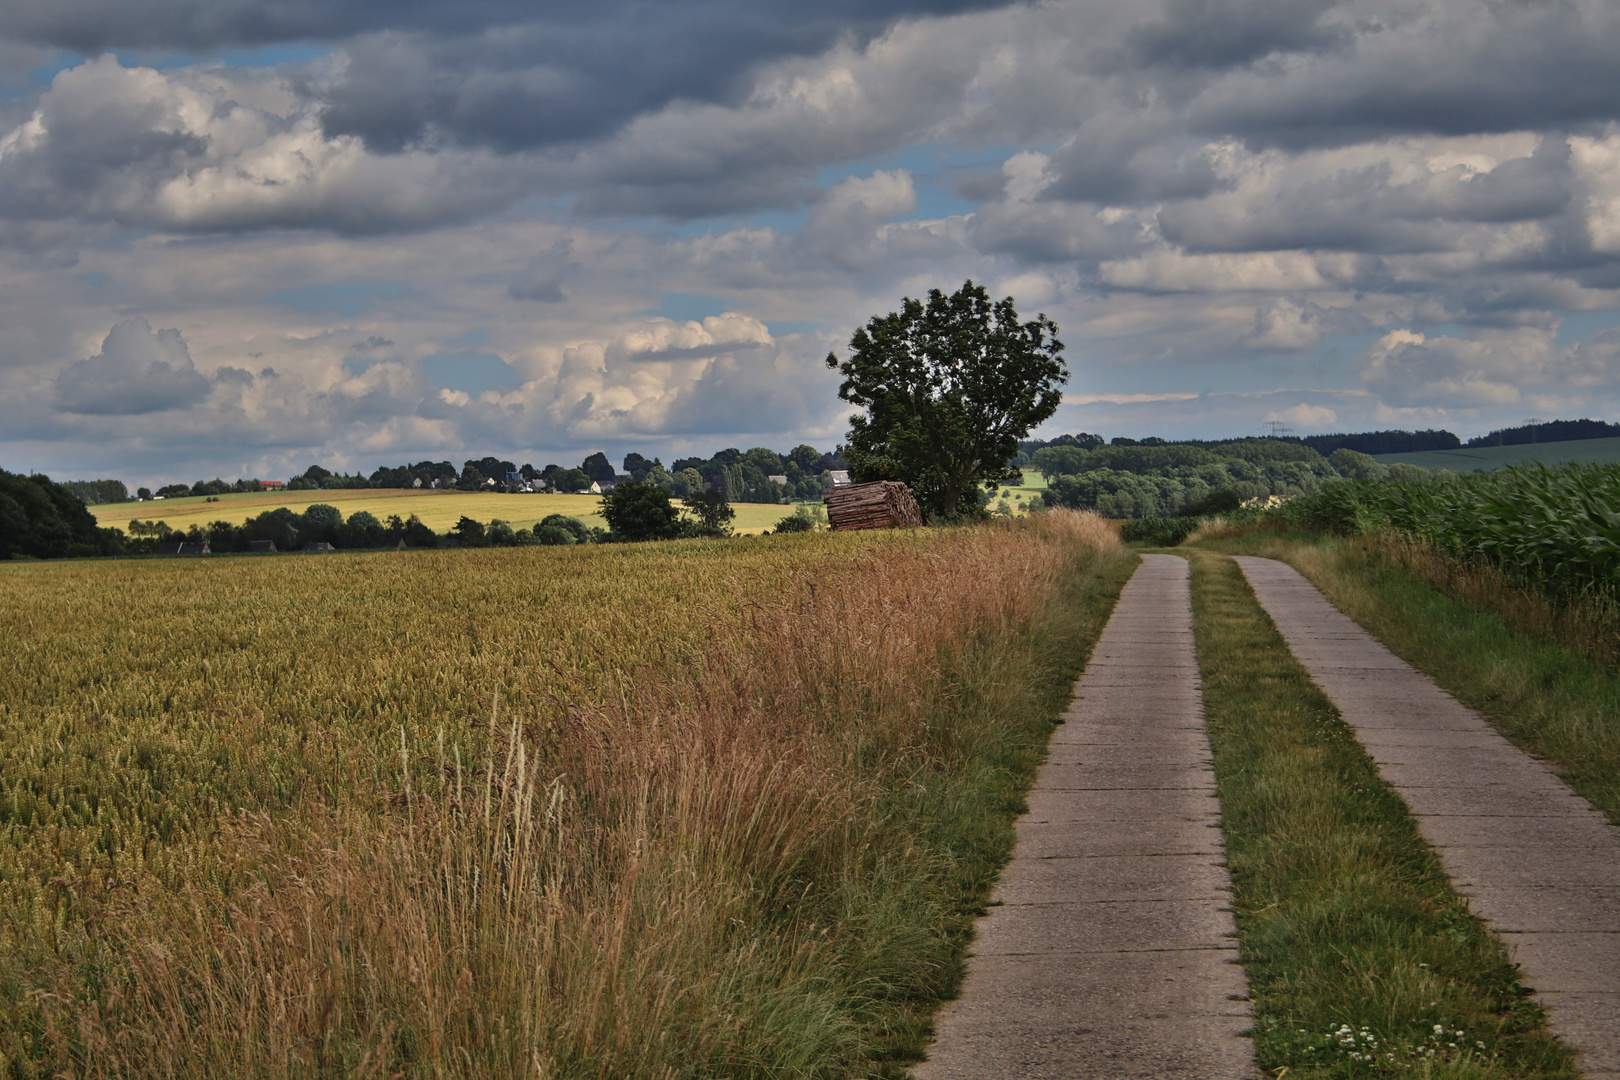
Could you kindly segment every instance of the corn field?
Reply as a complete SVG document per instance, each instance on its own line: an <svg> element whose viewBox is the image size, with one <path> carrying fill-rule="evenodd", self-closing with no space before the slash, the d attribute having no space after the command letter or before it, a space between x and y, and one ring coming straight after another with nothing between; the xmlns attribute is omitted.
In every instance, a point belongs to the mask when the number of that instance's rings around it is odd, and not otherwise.
<svg viewBox="0 0 1620 1080"><path fill-rule="evenodd" d="M1612 597L1620 574L1620 464L1571 464L1552 468L1537 465L1424 482L1354 481L1330 485L1315 495L1293 501L1276 511L1278 519L1355 535L1393 527L1447 555L1482 561L1557 600Z"/></svg>
<svg viewBox="0 0 1620 1080"><path fill-rule="evenodd" d="M1037 762L1048 720L1026 718L1074 672L1041 670L1029 645L1060 591L1097 587L1127 559L1101 521L1065 511L998 528L625 547L402 552L299 560L106 561L0 566L0 933L0 1077L787 1077L884 1075L925 1037L928 1011L956 977L960 945L1020 795L1014 778Z"/></svg>

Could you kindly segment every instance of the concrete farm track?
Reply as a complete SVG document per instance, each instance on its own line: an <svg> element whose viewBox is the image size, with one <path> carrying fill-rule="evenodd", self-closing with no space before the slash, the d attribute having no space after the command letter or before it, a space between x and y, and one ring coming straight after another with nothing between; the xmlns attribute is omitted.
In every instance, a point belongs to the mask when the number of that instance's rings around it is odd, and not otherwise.
<svg viewBox="0 0 1620 1080"><path fill-rule="evenodd" d="M1178 1077L1219 1080L1254 1075L1246 981L1238 957L1209 746L1203 725L1186 560L1149 554L1119 598L1029 796L1030 811L1019 821L1016 853L998 883L991 913L980 921L963 995L942 1010L928 1060L916 1069L918 1080L981 1080Z"/></svg>
<svg viewBox="0 0 1620 1080"><path fill-rule="evenodd" d="M1148 554L1117 603L1029 796L1013 859L1000 878L990 913L980 921L962 995L942 1009L928 1059L915 1070L918 1080L1134 1078L1249 1078L1255 1076L1245 976L1238 962L1213 771L1203 718L1186 561L1173 556ZM1291 650L1350 725L1386 780L1404 799L1457 889L1501 939L1589 1080L1620 1080L1620 831L1558 779L1338 611L1295 570L1275 560L1244 557L1237 560Z"/></svg>
<svg viewBox="0 0 1620 1080"><path fill-rule="evenodd" d="M1550 1027L1580 1054L1578 1064L1587 1080L1620 1080L1620 831L1541 763L1514 747L1479 716L1445 693L1335 608L1296 570L1275 560L1239 556L1238 563L1294 654L1332 701L1377 764L1381 776L1406 800L1426 841L1436 849L1454 885L1499 936L1548 1013Z"/></svg>

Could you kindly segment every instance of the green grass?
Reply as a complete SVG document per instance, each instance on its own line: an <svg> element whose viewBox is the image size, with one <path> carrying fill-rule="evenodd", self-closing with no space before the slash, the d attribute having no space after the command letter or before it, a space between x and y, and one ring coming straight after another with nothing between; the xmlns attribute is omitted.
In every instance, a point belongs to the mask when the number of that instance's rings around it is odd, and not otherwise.
<svg viewBox="0 0 1620 1080"><path fill-rule="evenodd" d="M1257 1057L1262 1068L1278 1075L1328 1077L1382 1075L1574 1077L1570 1055L1545 1031L1539 1010L1522 989L1501 947L1451 888L1434 854L1425 846L1399 797L1378 778L1375 767L1330 703L1294 659L1231 559L1209 552L1191 552L1195 619L1206 717L1214 755L1241 948L1254 1002Z"/></svg>
<svg viewBox="0 0 1620 1080"><path fill-rule="evenodd" d="M1376 455L1374 459L1383 464L1408 463L1430 468L1447 468L1459 472L1489 471L1509 465L1540 462L1550 465L1564 462L1605 463L1620 462L1620 437L1494 447L1485 447Z"/></svg>
<svg viewBox="0 0 1620 1080"><path fill-rule="evenodd" d="M1334 604L1470 708L1478 710L1521 749L1548 761L1567 782L1620 826L1620 675L1599 660L1579 657L1546 636L1515 628L1504 615L1483 605L1483 597L1499 608L1516 605L1531 614L1541 601L1492 581L1477 581L1478 572L1456 566L1442 580L1456 596L1427 583L1372 543L1305 536L1279 537L1254 535L1217 542L1221 549L1284 559L1311 580Z"/></svg>

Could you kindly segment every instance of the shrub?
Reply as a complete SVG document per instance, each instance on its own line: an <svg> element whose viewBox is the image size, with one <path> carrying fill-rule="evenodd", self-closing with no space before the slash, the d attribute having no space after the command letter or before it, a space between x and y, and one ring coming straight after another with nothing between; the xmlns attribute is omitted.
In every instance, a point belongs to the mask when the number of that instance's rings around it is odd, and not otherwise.
<svg viewBox="0 0 1620 1080"><path fill-rule="evenodd" d="M1121 537L1128 542L1139 542L1158 547L1170 547L1178 545L1198 526L1200 519L1196 517L1179 516L1175 517L1138 519L1126 522L1122 528Z"/></svg>
<svg viewBox="0 0 1620 1080"><path fill-rule="evenodd" d="M787 516L778 521L774 531L780 533L809 532L815 529L815 521L801 508L798 512Z"/></svg>

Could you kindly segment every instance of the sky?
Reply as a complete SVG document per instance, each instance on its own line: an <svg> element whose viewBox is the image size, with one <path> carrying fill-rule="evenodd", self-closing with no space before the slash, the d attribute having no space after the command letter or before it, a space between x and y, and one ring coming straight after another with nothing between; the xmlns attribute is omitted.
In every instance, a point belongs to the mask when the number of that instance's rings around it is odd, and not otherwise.
<svg viewBox="0 0 1620 1080"><path fill-rule="evenodd" d="M0 468L141 484L257 476L475 457L572 464L595 450L671 458L729 447L834 446L850 415L823 360L869 318L970 278L1059 323L1071 373L1063 405L1039 432L1190 438L1261 434L1276 420L1298 433L1443 426L1466 436L1533 418L1620 418L1620 25L1620 6L1609 0L1133 0L1002 4L981 0L550 0L9 0L0 7Z"/></svg>

